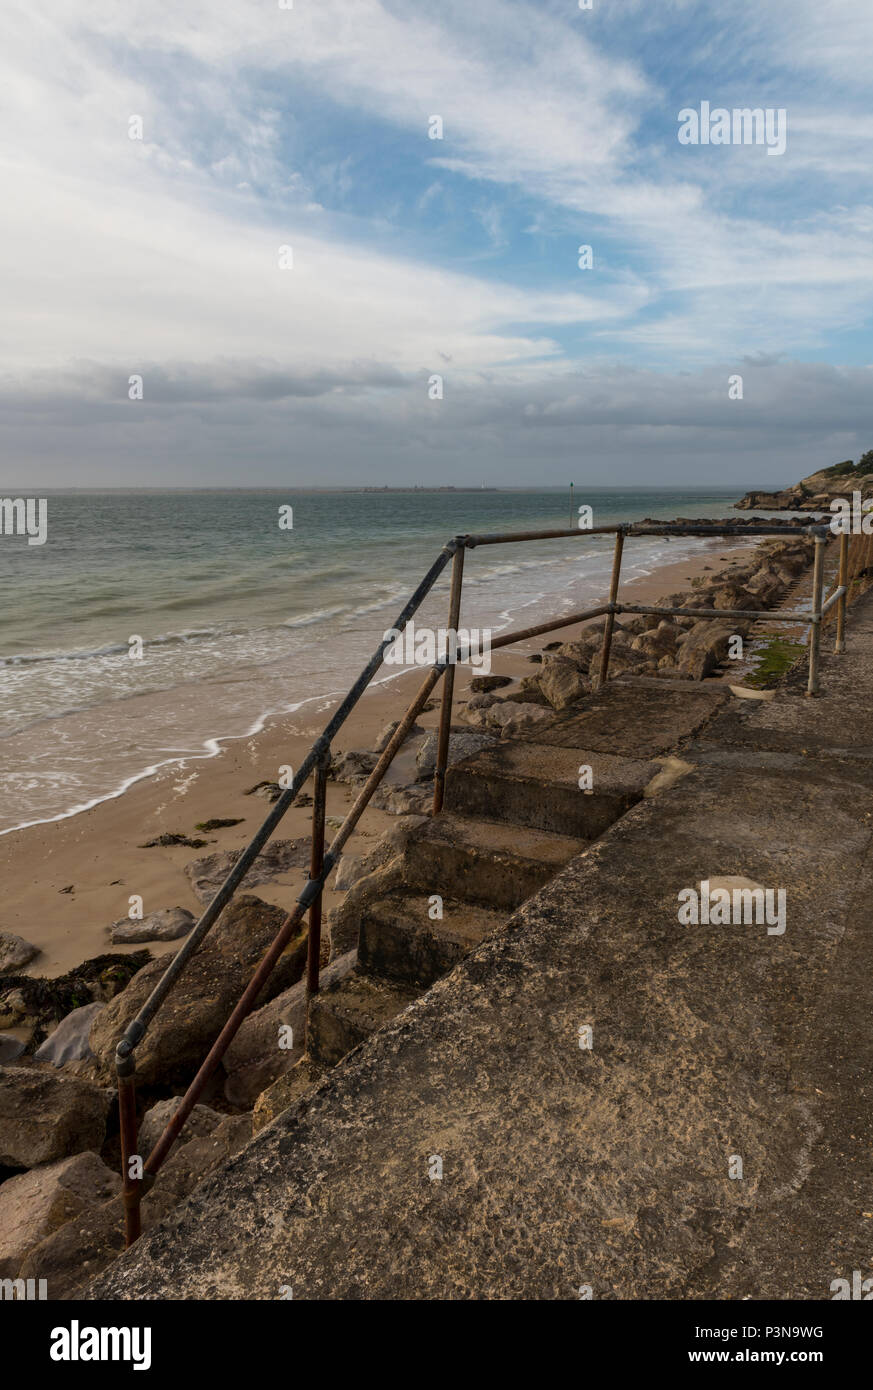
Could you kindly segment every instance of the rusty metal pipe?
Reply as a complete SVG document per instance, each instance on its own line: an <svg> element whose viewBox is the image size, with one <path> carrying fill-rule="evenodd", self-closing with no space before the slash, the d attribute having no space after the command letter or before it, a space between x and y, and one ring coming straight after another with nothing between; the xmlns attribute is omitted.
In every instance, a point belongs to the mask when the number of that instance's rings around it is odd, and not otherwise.
<svg viewBox="0 0 873 1390"><path fill-rule="evenodd" d="M446 669L443 685L435 769L435 780L432 812L435 816L441 811L443 803L445 778L449 749L455 675L455 665L453 661ZM454 640L457 648L457 632L460 615L465 550L460 543L453 562L448 621L448 641Z"/></svg>
<svg viewBox="0 0 873 1390"><path fill-rule="evenodd" d="M750 535L754 536L777 537L803 535L828 535L828 526L814 524L798 525L746 524L738 522L724 526L664 525L641 526L625 524L623 528L628 535L647 536L705 536L741 538ZM559 538L583 538L588 536L616 534L622 528L617 524L580 529L561 529L537 531L471 534L464 537L465 547L471 549L483 545L508 544L513 542Z"/></svg>
<svg viewBox="0 0 873 1390"><path fill-rule="evenodd" d="M323 870L325 834L327 774L330 758L328 753L316 769L313 792L312 834L309 878L318 880ZM320 894L309 909L309 931L307 947L307 998L313 996L319 989L322 906L322 898Z"/></svg>
<svg viewBox="0 0 873 1390"><path fill-rule="evenodd" d="M126 1073L117 1076L123 1190L122 1194L125 1222L125 1243L128 1248L138 1239L141 1232L141 1181L131 1176L131 1160L137 1157L137 1132L134 1066L130 1064Z"/></svg>
<svg viewBox="0 0 873 1390"><path fill-rule="evenodd" d="M823 616L843 597L846 591L843 586L838 586L830 596L823 602L821 611Z"/></svg>
<svg viewBox="0 0 873 1390"><path fill-rule="evenodd" d="M601 616L609 611L609 604L604 604L583 611L525 629L512 631L493 639L490 644L492 650L497 649L563 628L574 626L586 620Z"/></svg>
<svg viewBox="0 0 873 1390"><path fill-rule="evenodd" d="M837 627L835 645L835 652L839 654L845 652L845 627L848 581L849 532L843 532L840 537L838 582L839 606L837 612Z"/></svg>
<svg viewBox="0 0 873 1390"><path fill-rule="evenodd" d="M806 694L809 698L819 694L819 664L821 629L824 558L824 539L817 535L815 541L812 606L811 625L809 643L809 674Z"/></svg>
<svg viewBox="0 0 873 1390"><path fill-rule="evenodd" d="M809 613L795 612L784 612L777 610L698 609L620 603L615 606L616 613L628 612L645 615L680 616L708 619L731 618L743 618L753 620L792 621L807 624L811 621Z"/></svg>
<svg viewBox="0 0 873 1390"><path fill-rule="evenodd" d="M432 691L447 667L438 663L431 668L405 715L345 818L329 848L328 858L335 862L345 844L353 832L371 797L384 776L393 758L399 750Z"/></svg>
<svg viewBox="0 0 873 1390"><path fill-rule="evenodd" d="M619 588L621 564L624 540L624 529L619 529L616 535L609 595L609 605L606 619L599 676L597 688L602 688L607 682L617 598Z"/></svg>
<svg viewBox="0 0 873 1390"><path fill-rule="evenodd" d="M649 536L656 535L673 536L721 536L741 539L747 535L774 537L794 537L803 535L826 538L830 533L829 526L816 524L797 525L787 524L776 526L765 524L746 525L741 523L724 527L684 525L644 526L637 523L626 525L626 531L629 536Z"/></svg>
<svg viewBox="0 0 873 1390"><path fill-rule="evenodd" d="M471 549L484 545L505 544L522 541L541 540L556 538L582 538L593 535L603 535L614 534L618 528L614 525L587 528L561 529L523 532L488 533L479 535L468 535L464 537L464 546Z"/></svg>
<svg viewBox="0 0 873 1390"><path fill-rule="evenodd" d="M250 1011L264 985L305 914L310 902L304 891L297 905L287 917L208 1054L144 1165L144 1172L152 1176L158 1172L208 1081L218 1066L227 1048ZM320 881L309 880L307 886Z"/></svg>

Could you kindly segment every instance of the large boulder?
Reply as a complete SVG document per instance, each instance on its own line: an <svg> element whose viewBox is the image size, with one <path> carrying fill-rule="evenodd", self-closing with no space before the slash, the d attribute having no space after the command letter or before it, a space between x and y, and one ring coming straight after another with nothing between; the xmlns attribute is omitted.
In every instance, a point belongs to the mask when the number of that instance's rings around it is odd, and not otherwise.
<svg viewBox="0 0 873 1390"><path fill-rule="evenodd" d="M110 1264L124 1250L124 1216L121 1200L117 1196L97 1206L89 1206L35 1246L26 1257L19 1271L19 1278L46 1279L53 1300L69 1298ZM147 1232L160 1221L214 1169L236 1155L251 1138L251 1116L228 1116L210 1133L176 1145L161 1170L152 1189L145 1195L141 1207L143 1232Z"/></svg>
<svg viewBox="0 0 873 1390"><path fill-rule="evenodd" d="M723 609L760 611L764 605L760 595L744 586L731 582L714 585L706 591L709 605L716 609Z"/></svg>
<svg viewBox="0 0 873 1390"><path fill-rule="evenodd" d="M364 749L339 752L333 755L329 775L334 781L355 784L365 782L374 769L378 760L379 754L373 750ZM394 735L392 730L388 740Z"/></svg>
<svg viewBox="0 0 873 1390"><path fill-rule="evenodd" d="M639 652L645 659L653 660L660 664L664 658L669 658L672 663L678 647L685 638L685 631L676 624L666 619L660 621L657 627L643 631L632 640L632 649Z"/></svg>
<svg viewBox="0 0 873 1390"><path fill-rule="evenodd" d="M650 663L648 657L641 652L636 650L622 637L614 637L611 644L608 675L610 679L628 672L642 673ZM589 676L592 681L598 681L600 676L602 655L602 644L595 649L590 659Z"/></svg>
<svg viewBox="0 0 873 1390"><path fill-rule="evenodd" d="M775 570L768 564L756 572L748 582L746 588L751 595L758 599L762 608L773 607L781 600L786 591L786 585Z"/></svg>
<svg viewBox="0 0 873 1390"><path fill-rule="evenodd" d="M487 712L493 706L502 702L500 697L489 693L480 693L472 696L460 710L460 717L475 728L485 730L487 723Z"/></svg>
<svg viewBox="0 0 873 1390"><path fill-rule="evenodd" d="M538 677L539 688L553 709L560 711L573 704L590 691L591 685L590 681L580 670L575 662L558 654L546 654L543 659L542 669Z"/></svg>
<svg viewBox="0 0 873 1390"><path fill-rule="evenodd" d="M92 1056L89 1041L90 1031L95 1020L105 1006L102 1002L97 1001L71 1011L58 1025L35 1052L34 1059L38 1062L50 1063L56 1067L88 1059Z"/></svg>
<svg viewBox="0 0 873 1390"><path fill-rule="evenodd" d="M136 1052L137 1077L145 1083L186 1084L204 1058L285 919L285 911L250 895L241 897L226 908L157 1013ZM128 1022L135 1016L168 965L169 957L162 957L141 970L126 991L111 1002L94 1023L89 1040L103 1076L114 1078L114 1049ZM302 931L289 944L255 1004L266 1002L298 979L305 966L306 932Z"/></svg>
<svg viewBox="0 0 873 1390"><path fill-rule="evenodd" d="M512 684L512 678L508 676L495 674L474 676L470 683L470 690L474 693L488 693Z"/></svg>
<svg viewBox="0 0 873 1390"><path fill-rule="evenodd" d="M0 931L0 975L22 968L35 958L40 952L40 948L25 940L21 937L10 932Z"/></svg>
<svg viewBox="0 0 873 1390"><path fill-rule="evenodd" d="M0 1031L0 1064L6 1064L18 1059L26 1049L27 1043L24 1039Z"/></svg>
<svg viewBox="0 0 873 1390"><path fill-rule="evenodd" d="M176 1095L158 1102L146 1111L140 1124L137 1137L137 1151L144 1159L150 1154L164 1130L182 1102L183 1097ZM186 1120L178 1140L180 1144L211 1134L225 1118L220 1113L205 1104L196 1104Z"/></svg>
<svg viewBox="0 0 873 1390"><path fill-rule="evenodd" d="M463 729L452 729L450 733L447 765L452 765L494 744L494 737L486 733ZM435 772L438 737L437 732L432 732L427 735L418 752L416 759L419 780L425 780L433 777ZM497 702L493 701L485 708L490 708Z"/></svg>
<svg viewBox="0 0 873 1390"><path fill-rule="evenodd" d="M156 941L168 941L177 939L188 934L194 926L196 920L189 910L178 907L160 909L141 919L122 918L112 924L109 930L112 944L126 944Z"/></svg>
<svg viewBox="0 0 873 1390"><path fill-rule="evenodd" d="M360 880L389 861L404 850L409 836L428 822L429 817L417 814L401 816L395 825L391 826L372 846L357 855L343 854L337 866L333 887L338 891L346 892Z"/></svg>
<svg viewBox="0 0 873 1390"><path fill-rule="evenodd" d="M541 687L542 668L537 672L522 678L518 690L508 694L505 698L509 702L538 704L545 708L552 708Z"/></svg>
<svg viewBox="0 0 873 1390"><path fill-rule="evenodd" d="M13 1066L0 1068L0 1164L14 1168L31 1168L86 1150L100 1150L105 1138L107 1117L112 1099L112 1092L80 1079L55 1075L39 1069Z"/></svg>
<svg viewBox="0 0 873 1390"><path fill-rule="evenodd" d="M528 731L553 718L553 711L538 704L506 701L490 707L486 714L489 728L500 731L502 737L509 738Z"/></svg>
<svg viewBox="0 0 873 1390"><path fill-rule="evenodd" d="M384 726L375 740L374 749L375 753L382 753L387 747L400 725L401 721L395 720ZM422 735L425 731L421 726L414 724L407 732L403 741L407 742L409 738ZM368 752L367 761L372 762L371 771L376 761ZM341 760L344 755L339 755ZM350 757L356 757L352 753Z"/></svg>
<svg viewBox="0 0 873 1390"><path fill-rule="evenodd" d="M555 651L555 656L574 662L580 671L587 672L590 661L592 650L600 644L601 634L593 629L585 629L579 640L563 643Z"/></svg>
<svg viewBox="0 0 873 1390"><path fill-rule="evenodd" d="M241 887L248 889L273 880L278 876L309 865L310 847L307 841L275 840L267 844L243 878ZM241 851L218 852L196 860L185 866L185 873L198 900L206 906L211 901L238 859Z"/></svg>
<svg viewBox="0 0 873 1390"><path fill-rule="evenodd" d="M28 1252L75 1216L102 1203L121 1190L121 1178L107 1167L96 1152L86 1151L10 1178L0 1186L0 1278L15 1278Z"/></svg>
<svg viewBox="0 0 873 1390"><path fill-rule="evenodd" d="M677 664L680 675L703 681L727 656L731 635L743 635L747 629L741 621L699 620L688 633L679 651Z"/></svg>
<svg viewBox="0 0 873 1390"><path fill-rule="evenodd" d="M373 806L392 815L405 818L424 815L430 810L433 799L433 783L427 784L400 786L391 786L384 783L378 788L371 802Z"/></svg>

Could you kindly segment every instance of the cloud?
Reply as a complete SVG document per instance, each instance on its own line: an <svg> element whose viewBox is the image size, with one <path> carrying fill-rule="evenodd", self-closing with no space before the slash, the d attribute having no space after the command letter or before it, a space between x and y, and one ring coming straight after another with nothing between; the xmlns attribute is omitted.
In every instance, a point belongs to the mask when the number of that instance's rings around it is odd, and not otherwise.
<svg viewBox="0 0 873 1390"><path fill-rule="evenodd" d="M255 1L81 0L74 12L9 3L0 62L0 173L4 189L4 312L0 340L0 399L14 456L61 468L63 427L76 428L68 468L100 471L111 433L134 471L178 437L193 480L254 456L270 478L292 444L310 481L325 461L351 481L405 447L465 475L467 450L497 469L537 436L571 460L582 436L628 468L633 458L610 448L640 430L658 458L665 441L713 438L797 439L779 404L789 398L808 428L809 449L858 430L868 414L851 368L841 398L857 420L833 418L839 377L814 376L818 394L797 399L784 378L733 416L684 394L680 385L711 369L714 383L754 353L814 355L816 373L838 372L842 338L866 342L873 291L873 210L860 199L871 124L861 110L873 52L873 22L868 2L796 0L790 10L741 0L718 17L700 0L602 5L590 16L565 4L446 0L438 9L403 0L297 0L293 11ZM758 149L682 149L675 138L676 114L689 89L728 102L733 91L787 94L790 137L785 159L760 159ZM446 375L445 411L427 413L422 387L433 370ZM439 235L458 220L482 238L468 250ZM574 260L578 243L594 244L596 272L583 275ZM125 399L131 373L145 377L143 411ZM622 353L624 377L603 367L604 353ZM427 140L430 115L442 115L445 139ZM142 117L144 140L128 139L130 116ZM279 269L279 247L293 246L293 270ZM717 467L735 467L733 443Z"/></svg>
<svg viewBox="0 0 873 1390"><path fill-rule="evenodd" d="M401 381L388 373L375 390L336 387L330 382L289 382L263 364L231 364L224 374L204 379L201 368L180 362L167 369L165 388L138 401L55 394L17 396L8 381L0 392L0 446L10 462L9 486L18 482L15 465L23 439L31 447L28 478L49 486L76 480L75 460L88 459L89 481L118 484L120 458L129 480L154 486L198 485L207 459L209 482L239 484L242 457L247 483L298 486L404 482L411 476L466 483L471 478L497 486L558 485L571 476L591 486L611 480L651 487L690 483L784 483L873 446L873 370L755 357L741 363L726 363L692 372L658 372L607 361L534 377L525 367L458 382L447 373L444 399L431 401L424 376ZM739 370L744 378L743 400L728 399L728 378ZM35 448L30 423L34 417L43 423Z"/></svg>

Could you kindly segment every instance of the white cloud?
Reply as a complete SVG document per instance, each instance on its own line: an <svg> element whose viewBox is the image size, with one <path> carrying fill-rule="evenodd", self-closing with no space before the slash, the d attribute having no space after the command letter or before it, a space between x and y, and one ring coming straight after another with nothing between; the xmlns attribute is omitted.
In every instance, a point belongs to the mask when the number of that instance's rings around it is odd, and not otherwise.
<svg viewBox="0 0 873 1390"><path fill-rule="evenodd" d="M418 430L418 378L448 361L453 390L491 432L501 428L490 404L526 381L538 394L526 422L561 417L567 334L594 350L623 344L681 367L760 351L826 347L831 332L863 326L873 299L873 210L856 204L854 172L869 147L869 118L849 124L833 93L869 77L873 24L869 3L803 1L769 10L742 0L710 36L714 64L734 47L748 62L814 76L807 106L793 109L786 161L744 159L756 151L680 151L672 136L674 114L661 84L615 52L621 23L667 29L711 9L691 1L616 7L591 29L573 6L450 0L437 8L375 0L296 0L293 11L260 1L80 0L74 10L38 9L14 0L6 6L0 64L0 175L4 191L4 313L0 322L1 393L19 421L33 402L54 398L81 427L86 404L108 400L132 372L150 373L156 401L283 401L305 421L356 423L375 435L390 398L389 435L408 400L407 428ZM441 197L442 170L472 179L471 208L498 250L506 245L498 195L514 188L539 205L531 225L540 228L557 208L584 241L630 248L634 269L586 279L576 274L569 236L565 289L543 290L454 271L356 242L330 219L301 171L287 165L281 85L298 82L348 111L350 138L372 129L375 145L385 122L421 136L422 160L435 174L418 207ZM847 196L816 213L786 192L800 172L823 169ZM426 140L427 118L438 112L446 123L444 142ZM340 161L333 187L353 191L356 172ZM295 270L278 270L280 244L294 245ZM131 114L144 118L144 142L126 138Z"/></svg>

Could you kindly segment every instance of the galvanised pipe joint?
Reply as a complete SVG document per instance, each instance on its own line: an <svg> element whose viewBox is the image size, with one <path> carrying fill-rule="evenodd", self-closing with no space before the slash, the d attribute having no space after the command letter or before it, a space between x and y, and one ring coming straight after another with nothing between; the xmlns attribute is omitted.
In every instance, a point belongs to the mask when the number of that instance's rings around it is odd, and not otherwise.
<svg viewBox="0 0 873 1390"><path fill-rule="evenodd" d="M115 1054L116 1060L116 1070L118 1071L119 1065L130 1057L132 1066L132 1054L146 1032L145 1026L138 1019L134 1019L128 1025L122 1037L117 1045Z"/></svg>
<svg viewBox="0 0 873 1390"><path fill-rule="evenodd" d="M116 1047L115 1058L115 1069L119 1080L133 1075L135 1071L135 1060L132 1047L128 1044L127 1052L122 1054L122 1049L124 1040Z"/></svg>
<svg viewBox="0 0 873 1390"><path fill-rule="evenodd" d="M315 878L307 880L301 893L296 900L302 909L308 909L321 894L326 879L334 865L333 856L328 852L324 857L321 874Z"/></svg>

